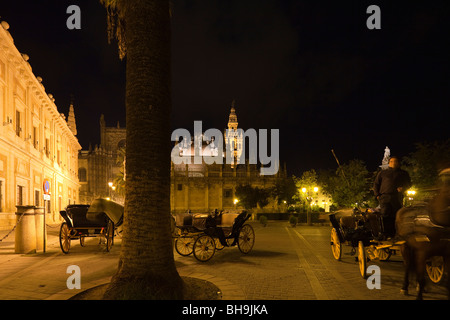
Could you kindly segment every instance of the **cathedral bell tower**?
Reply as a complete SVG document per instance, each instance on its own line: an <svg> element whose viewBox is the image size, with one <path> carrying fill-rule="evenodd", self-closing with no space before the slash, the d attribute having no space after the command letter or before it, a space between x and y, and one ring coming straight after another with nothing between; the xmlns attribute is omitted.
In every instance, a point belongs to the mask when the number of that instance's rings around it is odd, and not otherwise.
<svg viewBox="0 0 450 320"><path fill-rule="evenodd" d="M67 122L68 126L74 135L76 136L77 134L76 122L75 117L73 101L73 98L72 98L69 109L68 119Z"/></svg>
<svg viewBox="0 0 450 320"><path fill-rule="evenodd" d="M233 168L237 164L240 157L242 153L242 148L243 144L242 141L243 137L242 136L242 132L238 132L238 124L236 112L235 107L235 100L232 100L231 107L228 124L228 129L225 135L225 141L227 150L234 158L231 165Z"/></svg>
<svg viewBox="0 0 450 320"><path fill-rule="evenodd" d="M233 100L231 105L231 109L229 117L228 125L228 129L231 130L237 130L238 126L237 116L235 110L235 101Z"/></svg>

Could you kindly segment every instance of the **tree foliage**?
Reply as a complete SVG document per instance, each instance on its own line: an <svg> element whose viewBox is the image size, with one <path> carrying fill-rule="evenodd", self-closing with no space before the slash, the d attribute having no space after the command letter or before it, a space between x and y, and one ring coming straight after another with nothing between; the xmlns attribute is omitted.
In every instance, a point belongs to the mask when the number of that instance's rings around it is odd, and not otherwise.
<svg viewBox="0 0 450 320"><path fill-rule="evenodd" d="M303 204L307 203L308 192L310 193L313 189L314 187L318 187L318 180L319 180L317 172L313 169L311 169L311 170L303 172L301 177L299 178L294 177L294 179L297 190L296 194L294 198L296 199ZM302 188L306 188L307 192L301 192Z"/></svg>
<svg viewBox="0 0 450 320"><path fill-rule="evenodd" d="M361 204L373 200L372 189L372 185L374 177L373 174L368 171L363 161L355 159L341 166L333 173L323 173L321 179L324 190L331 195L334 204L338 205L340 207L353 207L356 203Z"/></svg>
<svg viewBox="0 0 450 320"><path fill-rule="evenodd" d="M276 199L278 204L285 203L289 205L293 204L295 202L294 197L296 195L297 191L298 190L294 180L294 177L286 177L286 178L278 180L274 187L272 188L271 193L273 198Z"/></svg>
<svg viewBox="0 0 450 320"><path fill-rule="evenodd" d="M235 195L239 201L239 205L243 207L248 210L255 208L259 205L261 209L262 208L268 205L271 193L269 189L254 187L248 184L244 185L239 185L236 189Z"/></svg>
<svg viewBox="0 0 450 320"><path fill-rule="evenodd" d="M416 144L416 150L403 159L404 169L408 171L414 186L420 189L428 189L436 186L439 172L444 169L450 167L450 138L445 141L439 142L422 142Z"/></svg>

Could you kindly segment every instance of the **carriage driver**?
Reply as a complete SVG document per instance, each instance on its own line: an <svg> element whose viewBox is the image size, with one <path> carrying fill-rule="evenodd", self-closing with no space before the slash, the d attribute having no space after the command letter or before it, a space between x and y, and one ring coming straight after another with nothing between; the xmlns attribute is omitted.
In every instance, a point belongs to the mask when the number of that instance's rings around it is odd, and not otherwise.
<svg viewBox="0 0 450 320"><path fill-rule="evenodd" d="M375 196L380 204L380 208L383 219L384 235L387 237L395 237L395 219L397 211L403 206L403 193L411 187L411 180L408 173L400 168L400 161L398 157L392 156L389 161L389 168L385 170L381 170L376 177L373 188Z"/></svg>

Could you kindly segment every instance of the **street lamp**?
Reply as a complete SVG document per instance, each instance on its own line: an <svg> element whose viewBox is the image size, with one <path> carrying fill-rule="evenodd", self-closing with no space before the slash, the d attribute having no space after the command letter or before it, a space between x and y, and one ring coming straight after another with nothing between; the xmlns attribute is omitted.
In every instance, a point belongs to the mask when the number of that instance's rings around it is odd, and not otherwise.
<svg viewBox="0 0 450 320"><path fill-rule="evenodd" d="M407 205L407 204L412 202L414 199L414 195L415 197L416 191L414 190L407 190L406 195L407 193L407 199L405 199L405 205Z"/></svg>
<svg viewBox="0 0 450 320"><path fill-rule="evenodd" d="M111 193L111 189L114 190L115 190L115 186L113 186L113 182L108 182L109 190L109 196L107 200L110 200L112 196Z"/></svg>
<svg viewBox="0 0 450 320"><path fill-rule="evenodd" d="M305 195L308 202L307 217L307 225L312 225L311 212L312 202L314 193L316 194L316 197L319 190L319 188L318 187L314 187L310 188L303 187L301 190ZM311 190L314 192L312 194Z"/></svg>
<svg viewBox="0 0 450 320"><path fill-rule="evenodd" d="M233 201L235 209L237 208L237 203L240 201L236 198L235 197Z"/></svg>

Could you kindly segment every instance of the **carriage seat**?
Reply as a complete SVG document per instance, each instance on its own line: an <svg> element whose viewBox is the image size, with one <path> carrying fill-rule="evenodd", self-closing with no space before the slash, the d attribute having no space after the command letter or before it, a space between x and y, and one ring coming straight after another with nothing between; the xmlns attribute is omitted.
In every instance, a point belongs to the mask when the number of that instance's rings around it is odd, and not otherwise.
<svg viewBox="0 0 450 320"><path fill-rule="evenodd" d="M193 215L192 226L200 230L204 230L206 227L206 221L209 216L208 214L195 214Z"/></svg>
<svg viewBox="0 0 450 320"><path fill-rule="evenodd" d="M94 213L90 213L88 220L87 213L90 206L82 205L71 205L66 208L67 215L69 216L72 221L72 226L76 228L85 228L89 227L93 228L97 227L98 228L106 227L107 222L108 218L104 212Z"/></svg>
<svg viewBox="0 0 450 320"><path fill-rule="evenodd" d="M205 229L206 218L207 219L208 218L208 214L204 214L180 213L176 213L175 216L175 222L176 226L180 228L187 227L194 227L201 230Z"/></svg>
<svg viewBox="0 0 450 320"><path fill-rule="evenodd" d="M216 227L228 228L226 227L231 228L233 225L235 220L239 214L235 213L226 213L221 215L221 224Z"/></svg>
<svg viewBox="0 0 450 320"><path fill-rule="evenodd" d="M342 216L340 220L340 225L348 229L354 229L356 228L356 224L357 220L354 216Z"/></svg>
<svg viewBox="0 0 450 320"><path fill-rule="evenodd" d="M176 213L175 216L175 223L177 227L190 226L192 225L192 219L193 215L189 213Z"/></svg>

